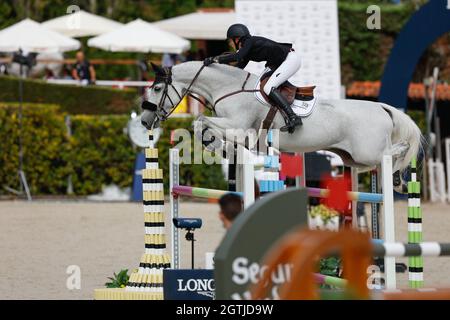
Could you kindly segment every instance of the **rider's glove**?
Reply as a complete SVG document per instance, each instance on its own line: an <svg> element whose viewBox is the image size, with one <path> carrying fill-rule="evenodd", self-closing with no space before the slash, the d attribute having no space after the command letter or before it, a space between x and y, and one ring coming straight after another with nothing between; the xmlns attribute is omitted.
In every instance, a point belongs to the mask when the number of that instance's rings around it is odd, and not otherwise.
<svg viewBox="0 0 450 320"><path fill-rule="evenodd" d="M214 57L209 57L205 59L203 63L205 65L203 66L208 66L215 62L218 62L216 58Z"/></svg>

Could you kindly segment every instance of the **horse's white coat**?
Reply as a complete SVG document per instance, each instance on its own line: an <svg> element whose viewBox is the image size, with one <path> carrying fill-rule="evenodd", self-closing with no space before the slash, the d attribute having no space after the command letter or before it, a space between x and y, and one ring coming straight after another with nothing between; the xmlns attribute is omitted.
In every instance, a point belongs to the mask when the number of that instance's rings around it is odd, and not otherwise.
<svg viewBox="0 0 450 320"><path fill-rule="evenodd" d="M382 161L383 154L390 154L394 157L393 171L405 169L412 158L417 155L421 142L421 134L419 129L409 116L394 107L382 103L359 100L318 100L314 112L304 120L304 124L292 134L280 132L279 141L280 151L299 152L310 152L320 150L329 150L341 155L346 165L366 169L379 165ZM229 97L219 102L215 107L217 117L207 117L202 115L197 119L203 121L203 126L224 134L227 129L253 129L258 130L267 113L268 107L256 99L253 93L241 93ZM246 71L227 65L212 64L203 70L195 83L191 87L192 91L204 97L212 104L219 98L233 91L240 90L247 75ZM202 65L202 62L188 62L172 67L172 83L179 92L184 92ZM142 119L148 126L157 125L158 120L157 113L145 110L142 115ZM159 105L162 91L151 90L147 101ZM246 86L247 89L254 89L259 77L251 75ZM273 128L279 128L284 125L284 120L278 112L273 124ZM173 101L179 101L174 90L169 88L169 94ZM163 108L167 111L171 110L170 100L166 99ZM163 87L162 83L155 86Z"/></svg>

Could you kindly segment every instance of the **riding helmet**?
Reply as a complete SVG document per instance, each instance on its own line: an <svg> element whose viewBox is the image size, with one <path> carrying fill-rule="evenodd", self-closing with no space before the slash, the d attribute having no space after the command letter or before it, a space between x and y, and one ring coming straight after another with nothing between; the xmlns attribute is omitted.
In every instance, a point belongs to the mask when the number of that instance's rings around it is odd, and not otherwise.
<svg viewBox="0 0 450 320"><path fill-rule="evenodd" d="M248 36L250 36L250 33L247 27L243 24L234 24L230 26L227 31L227 37L228 39L235 38L240 38Z"/></svg>

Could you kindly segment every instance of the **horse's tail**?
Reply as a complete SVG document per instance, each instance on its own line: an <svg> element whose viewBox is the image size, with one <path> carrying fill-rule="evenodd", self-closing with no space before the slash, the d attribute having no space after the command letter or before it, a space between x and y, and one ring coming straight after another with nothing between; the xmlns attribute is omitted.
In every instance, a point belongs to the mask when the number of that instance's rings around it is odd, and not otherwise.
<svg viewBox="0 0 450 320"><path fill-rule="evenodd" d="M409 115L398 109L389 105L383 104L383 108L385 108L391 115L394 125L394 129L391 137L391 141L394 149L396 144L407 144L407 151L398 159L397 168L398 170L403 171L410 163L413 158L417 156L419 151L422 147L422 141L423 137L419 128Z"/></svg>

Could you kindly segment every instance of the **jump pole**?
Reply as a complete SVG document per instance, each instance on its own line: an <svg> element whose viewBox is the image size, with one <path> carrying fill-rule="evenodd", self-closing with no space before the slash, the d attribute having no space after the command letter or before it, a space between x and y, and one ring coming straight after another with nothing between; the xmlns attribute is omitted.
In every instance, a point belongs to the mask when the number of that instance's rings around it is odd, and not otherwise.
<svg viewBox="0 0 450 320"><path fill-rule="evenodd" d="M359 218L357 213L358 207L358 202L356 201L352 201L352 225L354 229L359 229L360 227L360 223ZM358 175L358 171L355 167L351 167L350 171L351 181L351 185L352 191L358 191L359 187ZM345 172L345 167L344 169L344 174Z"/></svg>
<svg viewBox="0 0 450 320"><path fill-rule="evenodd" d="M423 239L422 228L421 195L420 184L417 180L417 170L416 159L411 160L411 181L408 182L408 243L413 244L422 243ZM410 288L420 288L424 286L423 265L423 256L417 256L408 258L408 276Z"/></svg>
<svg viewBox="0 0 450 320"><path fill-rule="evenodd" d="M447 202L449 202L450 204L450 138L446 138L448 139L445 139L445 153L446 165L447 183L447 189L448 187L447 194Z"/></svg>
<svg viewBox="0 0 450 320"><path fill-rule="evenodd" d="M179 218L179 200L178 195L174 194L172 191L175 186L179 185L179 161L180 163L179 150L177 149L169 149L169 190L170 202L171 222L175 218ZM172 222L171 233L171 252L172 264L174 269L180 269L180 239L178 230Z"/></svg>
<svg viewBox="0 0 450 320"><path fill-rule="evenodd" d="M255 182L254 163L253 159L254 155L247 149L239 145L237 149L238 154L237 159L238 161L237 166L242 168L242 185L240 189L242 190L243 194L242 196L244 204L244 209L246 209L255 202Z"/></svg>
<svg viewBox="0 0 450 320"><path fill-rule="evenodd" d="M383 216L384 240L388 243L395 243L395 231L394 208L392 166L392 155L383 155L382 168L382 182L383 204ZM385 285L386 289L396 289L396 272L395 257L385 257L384 261Z"/></svg>
<svg viewBox="0 0 450 320"><path fill-rule="evenodd" d="M169 187L171 222L175 218L179 218L179 196L193 197L211 199L218 199L231 191L212 189L202 188L180 185L180 181L179 177L180 171L180 164L179 149L171 148L169 151ZM244 208L249 207L255 200L254 177L253 154L246 149L239 146L237 156L238 160L237 167L241 167L242 175L241 192L233 192L242 196L244 203ZM181 264L180 247L180 240L179 231L172 223L171 234L171 250L172 264L174 269L179 269Z"/></svg>

